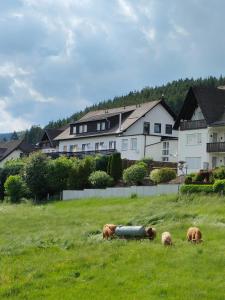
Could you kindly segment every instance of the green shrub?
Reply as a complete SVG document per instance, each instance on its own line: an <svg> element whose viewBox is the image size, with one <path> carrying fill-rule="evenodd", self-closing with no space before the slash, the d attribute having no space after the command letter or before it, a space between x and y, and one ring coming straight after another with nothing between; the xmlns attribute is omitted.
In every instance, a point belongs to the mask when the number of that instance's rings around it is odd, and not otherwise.
<svg viewBox="0 0 225 300"><path fill-rule="evenodd" d="M27 187L24 181L20 175L10 175L6 180L4 185L7 196L9 196L10 202L13 203L19 203L21 199L22 198L26 196L27 191Z"/></svg>
<svg viewBox="0 0 225 300"><path fill-rule="evenodd" d="M191 184L192 182L192 177L188 175L185 177L185 179L184 183L187 184Z"/></svg>
<svg viewBox="0 0 225 300"><path fill-rule="evenodd" d="M8 176L13 175L23 175L23 171L25 163L25 160L23 159L13 159L6 162L3 167L0 171L0 199L4 199L4 184Z"/></svg>
<svg viewBox="0 0 225 300"><path fill-rule="evenodd" d="M123 179L125 183L137 185L142 184L144 179L147 174L147 172L146 167L144 163L138 163L131 166L123 171Z"/></svg>
<svg viewBox="0 0 225 300"><path fill-rule="evenodd" d="M147 164L147 166L153 162L154 161L153 158L149 157L144 157L146 158L143 158L139 161L142 162L143 162Z"/></svg>
<svg viewBox="0 0 225 300"><path fill-rule="evenodd" d="M92 186L96 188L104 188L112 186L113 182L113 178L110 176L104 171L95 171L94 173L93 171L89 177L89 181Z"/></svg>
<svg viewBox="0 0 225 300"><path fill-rule="evenodd" d="M209 185L203 184L205 185L191 184L189 185L187 184L180 186L180 192L183 194L201 193L207 193L205 194L212 193L214 192L213 185Z"/></svg>
<svg viewBox="0 0 225 300"><path fill-rule="evenodd" d="M67 188L67 184L69 175L73 164L71 159L69 159L66 157L62 156L49 162L48 181L48 190L50 194L54 194L58 193Z"/></svg>
<svg viewBox="0 0 225 300"><path fill-rule="evenodd" d="M119 153L113 153L110 160L109 167L109 173L108 173L114 180L116 183L120 178L121 180L122 174L122 165L121 154Z"/></svg>
<svg viewBox="0 0 225 300"><path fill-rule="evenodd" d="M215 168L213 171L213 175L215 179L225 179L225 166L223 166L221 167Z"/></svg>
<svg viewBox="0 0 225 300"><path fill-rule="evenodd" d="M176 178L176 171L170 168L160 168L162 169L157 169L153 170L150 174L150 178L153 182L158 184L159 183L165 183L170 181L171 180Z"/></svg>
<svg viewBox="0 0 225 300"><path fill-rule="evenodd" d="M95 169L95 158L90 156L87 156L83 159L78 159L76 158L72 159L72 165L69 173L68 180L68 188L71 189L83 189L89 187L89 181L88 179L90 175Z"/></svg>
<svg viewBox="0 0 225 300"><path fill-rule="evenodd" d="M213 188L214 192L218 193L225 192L225 180L216 180L213 185Z"/></svg>
<svg viewBox="0 0 225 300"><path fill-rule="evenodd" d="M48 193L48 185L49 167L49 163L50 159L44 154L40 152L36 152L31 155L30 155L25 164L24 169L25 180L28 187L31 192L33 197L37 200L41 200L45 199Z"/></svg>
<svg viewBox="0 0 225 300"><path fill-rule="evenodd" d="M104 155L96 155L95 160L95 170L98 171L103 171L107 172L107 169L110 156Z"/></svg>

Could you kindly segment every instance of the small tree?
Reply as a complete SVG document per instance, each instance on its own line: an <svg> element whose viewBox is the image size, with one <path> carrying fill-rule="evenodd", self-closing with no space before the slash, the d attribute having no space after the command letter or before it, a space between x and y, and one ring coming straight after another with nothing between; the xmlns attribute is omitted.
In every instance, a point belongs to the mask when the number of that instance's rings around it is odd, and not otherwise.
<svg viewBox="0 0 225 300"><path fill-rule="evenodd" d="M89 181L93 187L98 188L104 188L112 186L113 182L113 178L106 173L107 172L101 171L95 171L94 173L93 171L89 177Z"/></svg>
<svg viewBox="0 0 225 300"><path fill-rule="evenodd" d="M62 190L67 188L67 184L69 175L73 164L71 160L65 157L60 157L58 158L49 162L48 181L49 193L54 194L61 192Z"/></svg>
<svg viewBox="0 0 225 300"><path fill-rule="evenodd" d="M20 175L10 175L6 180L4 185L6 193L9 196L10 202L14 203L18 203L20 202L22 197L25 197L27 192L27 187L24 181Z"/></svg>
<svg viewBox="0 0 225 300"><path fill-rule="evenodd" d="M48 191L48 186L49 164L49 158L44 154L40 152L36 152L31 155L27 160L24 170L25 179L26 183L32 194L35 198L35 200L40 200L44 199L47 195Z"/></svg>
<svg viewBox="0 0 225 300"><path fill-rule="evenodd" d="M109 174L114 180L116 183L122 176L122 165L121 154L119 153L113 153L111 159L110 166L110 170Z"/></svg>

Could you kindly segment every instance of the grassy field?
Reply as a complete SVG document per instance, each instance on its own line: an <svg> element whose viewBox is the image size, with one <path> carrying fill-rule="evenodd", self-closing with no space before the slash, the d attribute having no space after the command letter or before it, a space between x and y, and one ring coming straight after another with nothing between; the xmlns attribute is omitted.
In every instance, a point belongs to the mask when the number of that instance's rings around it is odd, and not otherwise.
<svg viewBox="0 0 225 300"><path fill-rule="evenodd" d="M0 299L77 299L151 299L192 300L196 299L225 300L225 197L204 197L194 196L179 198L174 195L165 197L126 199L95 199L52 203L47 205L33 206L28 204L18 205L0 205ZM159 233L155 241L129 241L119 240L103 241L101 233L102 225L109 222L119 224L153 224ZM186 240L186 229L192 225L198 225L203 233L204 243L197 245L190 244ZM170 231L173 237L174 247L163 247L160 243L160 236L163 231Z"/></svg>

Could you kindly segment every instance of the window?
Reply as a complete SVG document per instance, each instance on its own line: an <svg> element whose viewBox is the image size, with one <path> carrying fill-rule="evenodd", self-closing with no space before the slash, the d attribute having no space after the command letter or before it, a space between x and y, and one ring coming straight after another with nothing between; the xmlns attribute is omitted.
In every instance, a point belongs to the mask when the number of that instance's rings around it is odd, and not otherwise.
<svg viewBox="0 0 225 300"><path fill-rule="evenodd" d="M105 130L105 122L102 122L101 125L101 130Z"/></svg>
<svg viewBox="0 0 225 300"><path fill-rule="evenodd" d="M83 133L87 132L87 124L83 124L85 125L79 125L79 133Z"/></svg>
<svg viewBox="0 0 225 300"><path fill-rule="evenodd" d="M87 124L86 124L84 125L83 126L83 132L87 132Z"/></svg>
<svg viewBox="0 0 225 300"><path fill-rule="evenodd" d="M86 149L86 144L82 144L82 151L85 151Z"/></svg>
<svg viewBox="0 0 225 300"><path fill-rule="evenodd" d="M99 149L99 143L97 143L99 142L95 143L95 151L98 151Z"/></svg>
<svg viewBox="0 0 225 300"><path fill-rule="evenodd" d="M128 149L128 139L122 139L122 143L121 150L123 151L127 151Z"/></svg>
<svg viewBox="0 0 225 300"><path fill-rule="evenodd" d="M77 128L76 126L73 126L73 134L76 134Z"/></svg>
<svg viewBox="0 0 225 300"><path fill-rule="evenodd" d="M161 133L161 123L155 123L154 126L154 133Z"/></svg>
<svg viewBox="0 0 225 300"><path fill-rule="evenodd" d="M74 152L78 150L78 145L76 144L74 145L70 145L70 152Z"/></svg>
<svg viewBox="0 0 225 300"><path fill-rule="evenodd" d="M166 124L165 131L166 134L172 134L172 125L168 124Z"/></svg>
<svg viewBox="0 0 225 300"><path fill-rule="evenodd" d="M148 122L144 122L143 129L143 134L145 134L149 135L150 133L150 123Z"/></svg>
<svg viewBox="0 0 225 300"><path fill-rule="evenodd" d="M67 152L67 145L64 145L63 148L63 152Z"/></svg>
<svg viewBox="0 0 225 300"><path fill-rule="evenodd" d="M212 168L216 168L217 166L217 157L212 157Z"/></svg>
<svg viewBox="0 0 225 300"><path fill-rule="evenodd" d="M97 131L105 130L106 127L105 124L106 126L105 122L98 122L97 125Z"/></svg>
<svg viewBox="0 0 225 300"><path fill-rule="evenodd" d="M83 131L83 125L79 125L79 133L82 133Z"/></svg>
<svg viewBox="0 0 225 300"><path fill-rule="evenodd" d="M186 144L189 145L194 145L201 144L202 142L202 137L201 133L196 133L192 134L187 134L186 137Z"/></svg>
<svg viewBox="0 0 225 300"><path fill-rule="evenodd" d="M116 141L109 141L109 149L116 149Z"/></svg>
<svg viewBox="0 0 225 300"><path fill-rule="evenodd" d="M164 162L168 162L169 160L169 158L167 157L162 157L162 161Z"/></svg>
<svg viewBox="0 0 225 300"><path fill-rule="evenodd" d="M100 150L104 149L104 142L100 142Z"/></svg>
<svg viewBox="0 0 225 300"><path fill-rule="evenodd" d="M186 160L187 167L190 171L190 169L193 170L197 170L201 169L201 157L186 157L185 162Z"/></svg>
<svg viewBox="0 0 225 300"><path fill-rule="evenodd" d="M169 154L169 142L163 142L163 146L162 155L168 156Z"/></svg>
<svg viewBox="0 0 225 300"><path fill-rule="evenodd" d="M137 150L137 138L131 138L131 150Z"/></svg>

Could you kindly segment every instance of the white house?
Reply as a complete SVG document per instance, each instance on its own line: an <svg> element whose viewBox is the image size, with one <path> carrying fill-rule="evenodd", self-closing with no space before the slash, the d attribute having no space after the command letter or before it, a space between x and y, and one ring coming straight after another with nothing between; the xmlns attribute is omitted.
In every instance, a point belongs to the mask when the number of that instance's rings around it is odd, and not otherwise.
<svg viewBox="0 0 225 300"><path fill-rule="evenodd" d="M182 161L186 163L187 173L195 172L201 169L211 169L225 164L225 90L221 88L205 87L191 87L188 92L182 108L173 128L175 129L179 129L178 138L178 161Z"/></svg>
<svg viewBox="0 0 225 300"><path fill-rule="evenodd" d="M17 140L13 140L5 142L0 142L0 167L3 167L6 162L10 160L19 158L23 156L29 155L33 150L34 152L34 147L32 145L28 144L21 139Z"/></svg>
<svg viewBox="0 0 225 300"><path fill-rule="evenodd" d="M59 152L66 153L76 152L77 154L108 153L115 151L121 152L121 158L126 158L132 160L138 160L145 157L150 157L158 161L169 161L173 162L177 161L177 131L173 129L175 119L175 115L164 100L159 100L141 104L116 108L94 111L88 113L80 119L72 124L54 139L59 142Z"/></svg>

